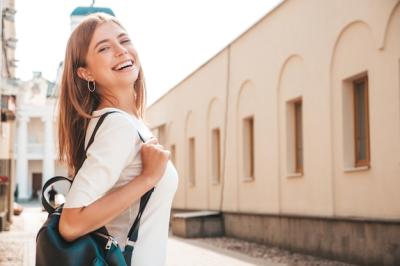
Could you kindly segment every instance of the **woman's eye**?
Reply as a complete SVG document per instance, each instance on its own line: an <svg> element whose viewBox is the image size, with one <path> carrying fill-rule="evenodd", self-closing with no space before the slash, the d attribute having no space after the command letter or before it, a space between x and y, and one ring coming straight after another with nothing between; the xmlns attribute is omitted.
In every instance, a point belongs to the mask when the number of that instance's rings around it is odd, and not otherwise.
<svg viewBox="0 0 400 266"><path fill-rule="evenodd" d="M110 48L108 47L103 47L99 49L98 52L102 52L107 50Z"/></svg>
<svg viewBox="0 0 400 266"><path fill-rule="evenodd" d="M124 39L126 40L122 40L121 43L121 44L130 43L131 42L130 39Z"/></svg>

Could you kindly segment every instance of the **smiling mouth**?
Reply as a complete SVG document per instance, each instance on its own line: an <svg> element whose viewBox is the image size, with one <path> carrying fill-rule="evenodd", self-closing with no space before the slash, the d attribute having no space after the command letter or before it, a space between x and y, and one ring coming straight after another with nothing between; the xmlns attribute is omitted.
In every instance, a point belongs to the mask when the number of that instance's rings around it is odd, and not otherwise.
<svg viewBox="0 0 400 266"><path fill-rule="evenodd" d="M133 68L134 62L131 60L127 60L123 62L118 64L112 68L112 70L117 71L119 71L124 70L129 68Z"/></svg>

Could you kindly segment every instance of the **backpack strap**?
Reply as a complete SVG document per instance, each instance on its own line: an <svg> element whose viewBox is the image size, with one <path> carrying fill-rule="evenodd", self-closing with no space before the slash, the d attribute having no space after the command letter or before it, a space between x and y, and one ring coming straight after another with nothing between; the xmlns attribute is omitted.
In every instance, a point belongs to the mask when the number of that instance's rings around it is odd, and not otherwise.
<svg viewBox="0 0 400 266"><path fill-rule="evenodd" d="M42 204L46 211L50 214L52 214L55 210L55 209L47 200L44 194L48 187L57 182L62 181L66 181L72 184L73 180L70 179L62 176L56 176L54 177L49 179L44 185L42 189L42 196L41 198ZM95 135L106 117L110 114L117 112L115 111L110 111L112 112L103 113L105 114L101 115L97 123L89 141L86 149L85 150L85 160L86 158L86 153L90 145L93 143ZM77 173L81 167L82 167L83 163L82 164L78 169Z"/></svg>
<svg viewBox="0 0 400 266"><path fill-rule="evenodd" d="M85 156L86 154L88 149L94 141L95 136L97 132L104 120L108 115L112 113L116 113L118 111L110 111L112 112L103 113L105 114L101 115L94 129L90 139L89 140L88 144L85 150Z"/></svg>
<svg viewBox="0 0 400 266"><path fill-rule="evenodd" d="M148 191L141 197L139 210L136 218L132 226L131 227L127 237L127 239L125 247L123 254L127 265L131 265L131 261L132 255L134 249L134 245L137 240L138 236L141 217L150 198L155 188L154 187ZM139 131L138 130L138 134L143 143L145 142L144 138L141 135Z"/></svg>
<svg viewBox="0 0 400 266"><path fill-rule="evenodd" d="M42 195L41 200L42 204L46 211L50 214L54 213L55 209L46 199L44 194L48 187L49 187L53 184L59 181L67 181L71 184L72 184L72 180L63 176L56 176L48 180L47 181L44 185L42 189Z"/></svg>
<svg viewBox="0 0 400 266"><path fill-rule="evenodd" d="M154 191L154 186L152 189L147 192L141 197L140 204L140 209L138 214L129 232L127 240L123 254L126 262L127 262L127 265L131 265L131 261L132 255L134 248L134 246L137 240L139 231L140 221L141 217L153 191Z"/></svg>

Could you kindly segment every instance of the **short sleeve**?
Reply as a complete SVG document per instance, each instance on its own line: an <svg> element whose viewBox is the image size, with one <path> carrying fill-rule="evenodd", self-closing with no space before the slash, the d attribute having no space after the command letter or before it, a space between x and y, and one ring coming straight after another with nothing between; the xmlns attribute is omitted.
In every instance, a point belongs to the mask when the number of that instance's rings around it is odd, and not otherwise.
<svg viewBox="0 0 400 266"><path fill-rule="evenodd" d="M95 136L94 141L89 148L87 152L87 157L74 179L72 186L66 198L64 208L76 208L90 205L92 203L109 191L115 184L118 180L124 168L138 151L136 143L140 141L134 124L121 114L116 114L118 113L107 116L98 130ZM85 137L90 138L91 133Z"/></svg>

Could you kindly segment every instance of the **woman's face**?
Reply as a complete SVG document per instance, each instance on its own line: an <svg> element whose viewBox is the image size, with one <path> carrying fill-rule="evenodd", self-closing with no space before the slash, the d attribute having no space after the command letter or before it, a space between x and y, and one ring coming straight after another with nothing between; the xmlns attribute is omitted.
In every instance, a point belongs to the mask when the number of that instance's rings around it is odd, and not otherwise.
<svg viewBox="0 0 400 266"><path fill-rule="evenodd" d="M90 43L86 59L87 67L78 69L78 70L83 78L95 81L97 87L108 89L123 87L128 87L132 88L139 75L140 65L136 51L131 40L123 28L111 21L108 21L97 26Z"/></svg>

